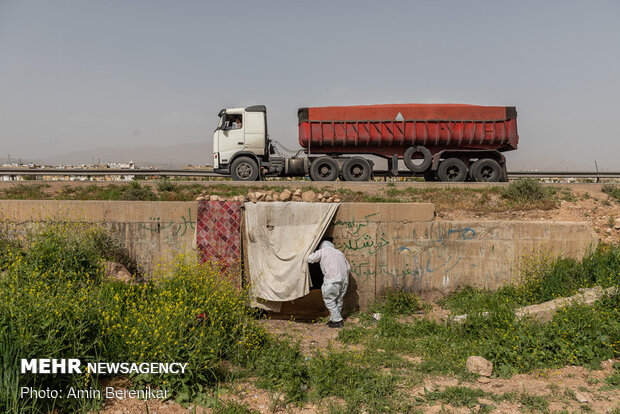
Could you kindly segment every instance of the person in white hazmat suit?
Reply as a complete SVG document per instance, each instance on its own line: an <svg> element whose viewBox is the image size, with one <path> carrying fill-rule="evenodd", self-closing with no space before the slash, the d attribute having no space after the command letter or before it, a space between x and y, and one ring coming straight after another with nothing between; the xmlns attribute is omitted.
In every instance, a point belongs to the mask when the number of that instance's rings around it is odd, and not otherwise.
<svg viewBox="0 0 620 414"><path fill-rule="evenodd" d="M330 241L325 240L321 242L318 250L310 254L308 258L308 263L315 263L320 262L320 267L324 277L322 288L322 296L326 306L330 313L330 319L327 325L331 328L339 328L344 325L341 313L343 305L343 299L347 290L349 282L349 278L350 266L342 252L336 249Z"/></svg>

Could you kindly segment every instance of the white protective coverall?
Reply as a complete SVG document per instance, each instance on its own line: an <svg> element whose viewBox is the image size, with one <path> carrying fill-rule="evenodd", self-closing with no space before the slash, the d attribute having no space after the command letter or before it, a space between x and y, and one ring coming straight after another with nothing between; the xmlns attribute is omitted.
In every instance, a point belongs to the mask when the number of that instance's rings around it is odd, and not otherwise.
<svg viewBox="0 0 620 414"><path fill-rule="evenodd" d="M350 266L342 252L336 249L332 243L328 241L322 241L318 250L309 255L308 259L308 263L315 263L320 262L320 267L324 277L324 281L321 289L323 298L326 306L330 313L330 322L338 322L342 321L341 313L343 305L343 299L348 287L349 279Z"/></svg>

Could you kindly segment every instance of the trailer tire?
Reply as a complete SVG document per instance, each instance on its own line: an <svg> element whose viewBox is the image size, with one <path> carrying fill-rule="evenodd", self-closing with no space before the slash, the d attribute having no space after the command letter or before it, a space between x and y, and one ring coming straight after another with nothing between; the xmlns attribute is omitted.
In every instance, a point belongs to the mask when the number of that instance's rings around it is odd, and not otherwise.
<svg viewBox="0 0 620 414"><path fill-rule="evenodd" d="M231 176L234 181L257 181L259 177L259 169L258 165L255 160L249 157L242 156L234 160L231 165Z"/></svg>
<svg viewBox="0 0 620 414"><path fill-rule="evenodd" d="M463 182L467 179L468 173L468 169L466 164L461 159L455 158L448 158L441 162L438 169L437 174L440 181L445 182Z"/></svg>
<svg viewBox="0 0 620 414"><path fill-rule="evenodd" d="M414 146L407 148L403 156L406 167L412 172L421 173L427 170L430 166L432 162L432 155L430 151L427 147L421 146ZM416 164L412 161L419 158L413 158L414 155L419 153L423 155L421 164Z"/></svg>
<svg viewBox="0 0 620 414"><path fill-rule="evenodd" d="M489 158L484 158L480 159L473 163L470 169L470 175L473 180L477 182L497 182L501 181L503 173L502 172L502 168L496 160Z"/></svg>
<svg viewBox="0 0 620 414"><path fill-rule="evenodd" d="M333 158L329 157L321 157L312 162L310 168L310 178L314 181L335 181L338 177L340 173L337 162Z"/></svg>
<svg viewBox="0 0 620 414"><path fill-rule="evenodd" d="M345 181L366 181L370 178L372 171L371 165L366 159L359 157L354 157L347 160L344 164L342 170L342 176Z"/></svg>

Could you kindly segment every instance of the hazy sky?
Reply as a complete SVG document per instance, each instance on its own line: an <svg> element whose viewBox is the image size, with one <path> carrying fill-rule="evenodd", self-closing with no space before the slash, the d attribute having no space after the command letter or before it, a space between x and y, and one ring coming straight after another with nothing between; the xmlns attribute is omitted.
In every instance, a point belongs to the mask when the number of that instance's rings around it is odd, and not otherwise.
<svg viewBox="0 0 620 414"><path fill-rule="evenodd" d="M260 104L267 104L270 136L291 147L297 147L297 107L311 106L388 103L445 102L517 106L521 149L507 154L511 170L527 167L570 169L577 165L592 170L595 159L603 169L620 170L620 1L364 1L222 1L54 0L0 0L0 162L10 158L31 159L105 146L172 145L176 143L209 142L208 153L219 108Z"/></svg>

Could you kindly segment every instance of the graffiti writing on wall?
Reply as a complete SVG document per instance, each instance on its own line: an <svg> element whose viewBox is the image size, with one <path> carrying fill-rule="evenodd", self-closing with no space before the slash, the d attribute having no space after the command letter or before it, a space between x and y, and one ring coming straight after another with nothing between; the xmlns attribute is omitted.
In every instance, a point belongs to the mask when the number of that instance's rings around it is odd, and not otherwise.
<svg viewBox="0 0 620 414"><path fill-rule="evenodd" d="M348 229L344 232L349 236L357 236L362 228L367 227L369 223L369 218L380 214L379 212L369 214L364 217L363 221L359 221L359 222L355 220L354 216L352 216L352 219L348 221L338 220L334 221L334 226L342 226Z"/></svg>
<svg viewBox="0 0 620 414"><path fill-rule="evenodd" d="M370 255L374 255L381 249L390 244L391 243L382 236L377 241L377 237L373 234L370 234L363 229L369 225L369 218L381 214L378 212L366 215L361 221L356 221L354 217L350 220L345 221L341 220L337 220L334 222L334 226L340 226L344 227L344 237L348 239L343 243L337 243L335 247L336 247L345 253L348 251L362 251L362 252Z"/></svg>
<svg viewBox="0 0 620 414"><path fill-rule="evenodd" d="M425 230L424 235L425 239L434 240L440 243L452 240L473 240L476 236L476 231L470 227L458 227L454 228L449 224L433 222L428 230ZM412 235L414 240L417 238L415 228Z"/></svg>
<svg viewBox="0 0 620 414"><path fill-rule="evenodd" d="M420 272L416 269L412 269L406 264L404 269L397 269L399 270L390 269L387 264L378 264L372 268L370 262L358 263L352 260L351 265L351 274L364 281L368 280L369 278L384 275L396 278L397 277L418 276Z"/></svg>
<svg viewBox="0 0 620 414"><path fill-rule="evenodd" d="M465 262L457 247L447 243L464 242L476 239L477 235L475 228L467 226L456 226L450 223L442 222L434 222L427 226L422 234L417 235L415 227L409 237L404 237L382 233L376 234L373 228L369 226L371 222L369 218L379 216L379 211L366 215L362 220L357 220L353 217L349 220L335 220L334 226L339 227L341 240L335 243L338 248L346 254L351 251L357 253L349 258L351 266L351 274L361 282L368 281L380 276L402 281L407 280L414 285L421 282L424 275L438 274L442 277L444 285L448 285L454 278L453 269ZM385 254L377 255L378 251L384 251ZM359 259L360 255L368 259ZM370 260L373 256L378 259Z"/></svg>
<svg viewBox="0 0 620 414"><path fill-rule="evenodd" d="M417 237L414 229L410 240L394 243L393 253L385 256L384 262L365 260L357 261L351 260L351 274L361 282L370 281L377 277L389 277L396 283L403 283L420 286L425 275L439 274L445 287L449 285L454 281L453 269L462 264L464 259L457 250L447 246L447 242L465 242L476 239L477 234L474 228L468 227L457 227L440 223L433 223L424 233L424 237ZM343 251L377 247L384 248L390 243L389 237L384 234L378 240L360 235L362 237L349 239L342 245Z"/></svg>
<svg viewBox="0 0 620 414"><path fill-rule="evenodd" d="M192 215L191 208L188 208L187 216L183 214L179 221L162 221L160 217L150 217L148 222L140 222L140 228L153 232L159 233L164 230L171 229L174 236L179 237L184 236L188 230L194 231L195 225Z"/></svg>

